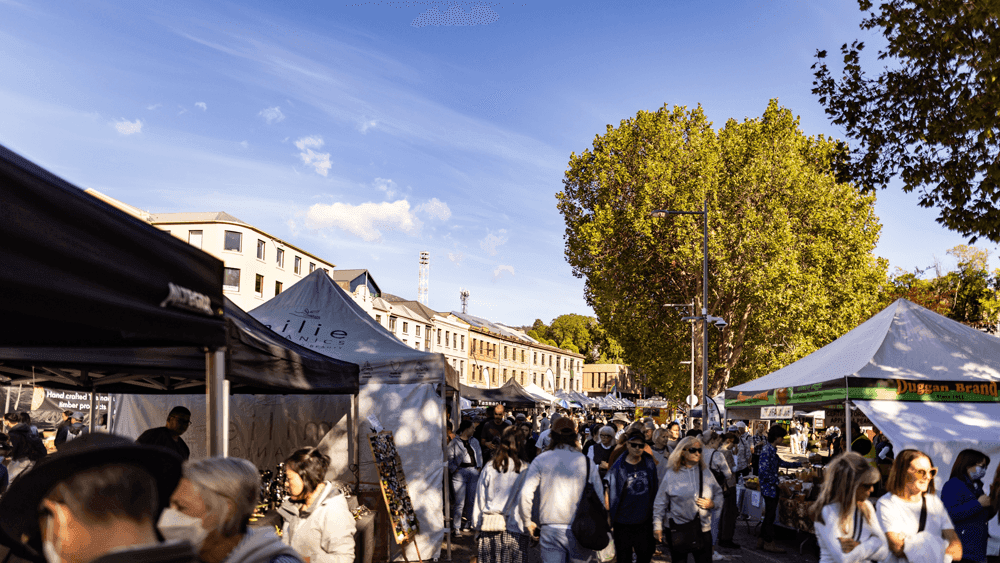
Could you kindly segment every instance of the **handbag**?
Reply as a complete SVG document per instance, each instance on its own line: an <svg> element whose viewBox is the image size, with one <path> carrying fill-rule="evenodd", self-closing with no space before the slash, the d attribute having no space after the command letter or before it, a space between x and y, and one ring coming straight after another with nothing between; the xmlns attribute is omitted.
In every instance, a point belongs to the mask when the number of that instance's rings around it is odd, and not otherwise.
<svg viewBox="0 0 1000 563"><path fill-rule="evenodd" d="M482 519L482 524L479 531L486 532L499 532L507 530L505 514L500 513L484 513Z"/></svg>
<svg viewBox="0 0 1000 563"><path fill-rule="evenodd" d="M598 496L589 478L591 464L590 459L583 455L586 469L586 478L581 499L577 507L571 526L571 530L577 541L584 548L596 551L603 550L609 543L610 528L608 514L602 499Z"/></svg>
<svg viewBox="0 0 1000 563"><path fill-rule="evenodd" d="M703 538L704 534L702 530L700 514L696 513L695 518L688 522L680 523L676 523L671 519L669 520L670 544L672 550L685 553L700 551L704 547L703 542ZM703 489L703 471L699 470L699 486L697 494L700 494Z"/></svg>

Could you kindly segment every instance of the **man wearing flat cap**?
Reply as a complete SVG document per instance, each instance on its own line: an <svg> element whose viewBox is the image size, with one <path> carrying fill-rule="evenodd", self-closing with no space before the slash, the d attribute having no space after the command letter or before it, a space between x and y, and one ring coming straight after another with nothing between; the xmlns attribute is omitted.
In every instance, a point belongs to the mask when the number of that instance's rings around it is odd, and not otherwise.
<svg viewBox="0 0 1000 563"><path fill-rule="evenodd" d="M195 563L199 559L188 541L159 542L155 526L160 512L167 504L181 474L181 460L176 453L161 448L136 444L127 438L102 433L86 434L64 444L60 451L43 459L13 482L5 496L0 501L0 542L17 555L38 563Z"/></svg>

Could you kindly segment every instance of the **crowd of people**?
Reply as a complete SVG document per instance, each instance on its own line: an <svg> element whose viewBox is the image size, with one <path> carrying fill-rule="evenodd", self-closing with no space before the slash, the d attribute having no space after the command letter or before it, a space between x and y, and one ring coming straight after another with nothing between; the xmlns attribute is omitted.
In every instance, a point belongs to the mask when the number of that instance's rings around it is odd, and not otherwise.
<svg viewBox="0 0 1000 563"><path fill-rule="evenodd" d="M778 470L809 464L781 459L776 446L795 440L784 425L751 431L739 420L727 428L683 430L676 421L662 426L649 419L631 422L621 412L608 420L585 420L559 412L534 419L522 414L511 416L499 405L481 423L462 417L446 450L453 491L452 533L475 535L479 563L525 563L532 545L537 545L543 563L583 563L613 552L621 562L649 563L658 549L678 562L710 563L724 550L747 548L733 541L737 514L736 485L741 475L757 474L765 511L756 548L777 553L774 524L778 501ZM287 497L277 510L280 526L251 526L261 491L260 471L249 461L236 458L187 459L190 451L182 437L191 422L191 412L180 406L170 411L164 427L150 429L134 441L115 435L81 432L82 413L68 411L54 433L59 445L53 454L37 453L40 432L23 413L7 413L0 444L10 485L0 498L0 539L10 550L4 561L26 560L53 563L182 562L223 563L354 563L356 525L346 490L327 477L331 458L314 447L297 450L283 463ZM949 563L953 561L987 562L988 525L1000 506L1000 470L995 474L988 494L984 483L991 458L972 448L958 454L938 495L934 482L938 472L927 453L908 448L895 453L885 437L876 433L872 440L855 426L850 446L836 433L827 434L828 443L840 450L827 463L822 484L810 511L822 562ZM611 527L603 550L574 530L587 495L592 489L606 512L596 516Z"/></svg>
<svg viewBox="0 0 1000 563"><path fill-rule="evenodd" d="M6 547L0 560L58 563L238 563L354 563L356 522L343 487L327 479L331 458L314 447L297 450L284 463L287 498L277 510L282 526L251 526L261 495L261 472L249 461L229 456L187 460L190 451L182 436L191 423L191 411L179 406L169 412L165 426L147 430L135 441L111 434L78 432L60 441L55 452L21 457L18 452L34 449L42 436L19 412L5 415L6 433L0 435L0 450L11 479L0 500L0 542ZM67 428L83 418L78 412L66 415ZM61 437L57 426L55 440Z"/></svg>

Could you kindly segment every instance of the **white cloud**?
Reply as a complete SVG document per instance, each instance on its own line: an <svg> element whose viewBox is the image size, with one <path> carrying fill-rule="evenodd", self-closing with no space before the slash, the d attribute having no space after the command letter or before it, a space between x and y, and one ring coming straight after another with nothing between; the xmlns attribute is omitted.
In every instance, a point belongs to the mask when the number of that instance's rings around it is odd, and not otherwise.
<svg viewBox="0 0 1000 563"><path fill-rule="evenodd" d="M495 269L493 273L494 275L494 279L498 279L502 276L504 272L509 272L511 276L515 275L514 267L509 265L500 265Z"/></svg>
<svg viewBox="0 0 1000 563"><path fill-rule="evenodd" d="M196 102L194 105L204 111L207 111L207 104L204 102Z"/></svg>
<svg viewBox="0 0 1000 563"><path fill-rule="evenodd" d="M248 141L245 140L240 143L241 147L245 149L248 148L249 144Z"/></svg>
<svg viewBox="0 0 1000 563"><path fill-rule="evenodd" d="M276 106L271 108L267 108L259 112L259 115L263 117L268 124L276 123L284 120L285 118L284 114L281 112L280 107Z"/></svg>
<svg viewBox="0 0 1000 563"><path fill-rule="evenodd" d="M317 230L335 227L348 232L367 242L381 242L383 231L399 230L412 236L418 234L423 224L411 211L409 203L405 200L399 200L394 202L364 203L356 206L344 203L322 204L314 204L307 212L305 220L307 228Z"/></svg>
<svg viewBox="0 0 1000 563"><path fill-rule="evenodd" d="M399 193L397 184L392 179L374 178L373 186L381 191L385 192L385 197L391 199L395 197Z"/></svg>
<svg viewBox="0 0 1000 563"><path fill-rule="evenodd" d="M497 247L501 246L508 241L507 233L506 229L500 229L497 234L489 233L485 238L480 241L480 248L490 256L495 256L497 253Z"/></svg>
<svg viewBox="0 0 1000 563"><path fill-rule="evenodd" d="M188 109L182 106L178 106L178 107L180 110L177 115L182 115L186 113L187 113Z"/></svg>
<svg viewBox="0 0 1000 563"><path fill-rule="evenodd" d="M362 120L358 126L358 131L365 135L368 129L374 128L378 125L376 120Z"/></svg>
<svg viewBox="0 0 1000 563"><path fill-rule="evenodd" d="M415 208L415 211L423 213L433 218L436 218L442 221L445 221L451 217L451 212L449 207L446 203L441 201L436 198L433 198L429 201L419 205Z"/></svg>
<svg viewBox="0 0 1000 563"><path fill-rule="evenodd" d="M134 122L130 122L123 118L119 121L114 122L115 127L118 132L123 135L130 135L141 132L143 124L141 120L137 118Z"/></svg>
<svg viewBox="0 0 1000 563"><path fill-rule="evenodd" d="M464 258L464 254L460 252L456 251L455 253L449 252L447 256L449 260L459 266Z"/></svg>
<svg viewBox="0 0 1000 563"><path fill-rule="evenodd" d="M314 167L316 172L323 176L327 176L328 172L332 166L330 159L330 153L318 153L311 150L314 148L318 149L322 147L324 142L320 136L311 136L299 139L295 142L295 146L301 151L300 156L304 164Z"/></svg>
<svg viewBox="0 0 1000 563"><path fill-rule="evenodd" d="M162 106L162 104L156 103L158 104L154 104L147 106L147 110L155 110Z"/></svg>

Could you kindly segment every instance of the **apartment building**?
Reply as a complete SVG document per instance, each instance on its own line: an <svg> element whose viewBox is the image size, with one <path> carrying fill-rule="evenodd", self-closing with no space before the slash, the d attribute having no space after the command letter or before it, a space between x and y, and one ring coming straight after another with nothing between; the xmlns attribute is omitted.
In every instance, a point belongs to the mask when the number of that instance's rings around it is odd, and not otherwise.
<svg viewBox="0 0 1000 563"><path fill-rule="evenodd" d="M451 313L438 312L432 319L432 329L434 333L431 344L431 351L444 354L448 362L460 375L460 382L468 385L467 379L466 366L468 362L467 341L469 337L470 324Z"/></svg>
<svg viewBox="0 0 1000 563"><path fill-rule="evenodd" d="M225 212L149 213L89 188L86 193L153 225L223 261L225 267L223 293L243 310L249 311L286 289L316 269L321 269L328 273L334 272L335 264L267 233Z"/></svg>
<svg viewBox="0 0 1000 563"><path fill-rule="evenodd" d="M583 393L591 397L604 396L614 390L620 393L624 397L631 399L640 398L643 394L641 373L627 365L619 364L585 364L583 368Z"/></svg>

